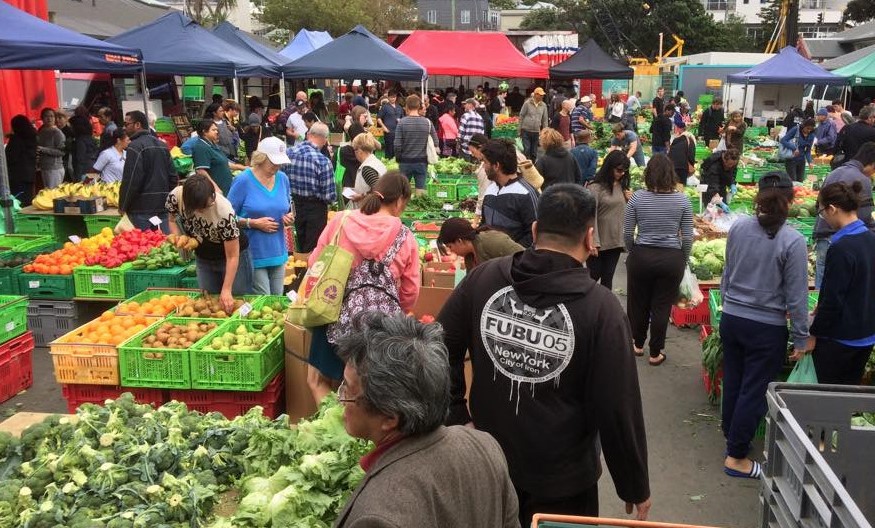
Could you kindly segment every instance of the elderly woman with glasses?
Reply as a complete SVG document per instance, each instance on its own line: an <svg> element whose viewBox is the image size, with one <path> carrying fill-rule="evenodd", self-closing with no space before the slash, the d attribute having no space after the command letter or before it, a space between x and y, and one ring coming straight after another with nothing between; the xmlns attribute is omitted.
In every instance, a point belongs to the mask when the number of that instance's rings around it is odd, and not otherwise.
<svg viewBox="0 0 875 528"><path fill-rule="evenodd" d="M337 350L346 363L338 397L344 405L344 423L349 435L375 442L376 448L360 461L366 475L348 501L335 526L436 526L519 527L517 499L501 449L492 436L469 427L443 427L450 400L449 367L440 325L424 325L409 317L370 312L357 319L354 330L339 341Z"/></svg>

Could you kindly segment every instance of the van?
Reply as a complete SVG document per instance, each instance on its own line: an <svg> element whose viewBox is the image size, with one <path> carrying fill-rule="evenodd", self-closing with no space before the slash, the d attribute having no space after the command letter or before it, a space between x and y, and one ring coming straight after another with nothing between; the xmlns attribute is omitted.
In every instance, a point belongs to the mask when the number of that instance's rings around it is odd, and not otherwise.
<svg viewBox="0 0 875 528"><path fill-rule="evenodd" d="M56 80L58 87L59 106L70 115L80 105L87 107L90 114L95 115L100 108L108 107L112 110L113 118L120 125L123 121L124 108L129 106L128 102L140 102L139 109L142 110L142 92L140 86L141 82L139 77L115 77L108 74L86 73L64 73L56 73ZM174 76L147 75L146 80L150 101L156 103L160 100L160 113L157 117L174 115L182 112L182 105ZM157 104L152 104L152 108L157 110Z"/></svg>
<svg viewBox="0 0 875 528"><path fill-rule="evenodd" d="M866 104L866 100L875 101L875 86L860 86L850 87L843 85L833 85L829 86L817 85L806 85L803 92L802 108L804 108L808 101L814 101L814 106L815 110L826 107L836 100L846 100L845 109L856 115L862 107Z"/></svg>

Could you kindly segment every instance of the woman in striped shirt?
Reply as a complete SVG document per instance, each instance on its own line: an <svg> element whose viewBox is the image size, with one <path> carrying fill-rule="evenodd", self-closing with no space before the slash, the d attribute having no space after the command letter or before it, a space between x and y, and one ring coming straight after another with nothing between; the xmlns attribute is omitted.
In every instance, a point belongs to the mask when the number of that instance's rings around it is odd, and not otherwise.
<svg viewBox="0 0 875 528"><path fill-rule="evenodd" d="M689 199L676 189L673 163L663 154L657 154L648 163L644 176L647 189L634 192L626 207L624 221L624 236L626 249L629 253L627 260L627 313L631 324L635 354L642 357L649 325L650 329L650 364L657 367L667 359L664 350L666 333L671 307L677 299L679 286L691 250L693 239L692 210Z"/></svg>

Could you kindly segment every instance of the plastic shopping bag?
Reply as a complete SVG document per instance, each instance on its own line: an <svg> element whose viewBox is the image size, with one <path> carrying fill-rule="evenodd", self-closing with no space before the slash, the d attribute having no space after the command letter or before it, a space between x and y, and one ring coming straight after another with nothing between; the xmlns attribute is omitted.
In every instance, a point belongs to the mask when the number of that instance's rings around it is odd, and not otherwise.
<svg viewBox="0 0 875 528"><path fill-rule="evenodd" d="M807 353L803 358L798 361L794 367L787 380L788 383L813 384L817 384L818 382L812 355Z"/></svg>
<svg viewBox="0 0 875 528"><path fill-rule="evenodd" d="M679 307L694 307L703 302L704 296L700 289L698 281L696 277L692 272L689 266L686 266L683 277L679 286L679 298L677 303Z"/></svg>

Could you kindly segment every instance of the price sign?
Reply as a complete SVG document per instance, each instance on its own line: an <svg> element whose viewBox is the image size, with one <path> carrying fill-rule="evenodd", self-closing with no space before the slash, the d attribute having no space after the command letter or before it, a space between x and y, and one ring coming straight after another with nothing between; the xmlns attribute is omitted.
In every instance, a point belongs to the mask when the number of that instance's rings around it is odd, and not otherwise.
<svg viewBox="0 0 875 528"><path fill-rule="evenodd" d="M29 281L29 289L36 289L40 287L40 281Z"/></svg>
<svg viewBox="0 0 875 528"><path fill-rule="evenodd" d="M10 322L6 324L5 328L6 332L10 332L14 330L16 325L15 326L15 322Z"/></svg>
<svg viewBox="0 0 875 528"><path fill-rule="evenodd" d="M704 193L708 191L708 185L706 184L698 184L696 188L697 192L702 193Z"/></svg>
<svg viewBox="0 0 875 528"><path fill-rule="evenodd" d="M69 235L69 240L74 244L78 245L81 241L81 239L79 236L75 235L71 235L70 237Z"/></svg>
<svg viewBox="0 0 875 528"><path fill-rule="evenodd" d="M292 290L286 294L287 297L293 304L296 303L297 299L298 296L296 291Z"/></svg>
<svg viewBox="0 0 875 528"><path fill-rule="evenodd" d="M159 226L162 222L161 219L156 216L154 216L149 219L150 224L151 222L155 227Z"/></svg>
<svg viewBox="0 0 875 528"><path fill-rule="evenodd" d="M96 275L92 276L92 283L95 284L109 284L110 282L110 277L107 275Z"/></svg>
<svg viewBox="0 0 875 528"><path fill-rule="evenodd" d="M444 204L443 207L443 209L449 211L453 210L453 205L451 204Z"/></svg>
<svg viewBox="0 0 875 528"><path fill-rule="evenodd" d="M245 317L252 311L252 307L250 303L246 302L239 308L239 313L241 317Z"/></svg>

